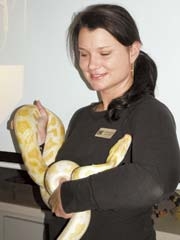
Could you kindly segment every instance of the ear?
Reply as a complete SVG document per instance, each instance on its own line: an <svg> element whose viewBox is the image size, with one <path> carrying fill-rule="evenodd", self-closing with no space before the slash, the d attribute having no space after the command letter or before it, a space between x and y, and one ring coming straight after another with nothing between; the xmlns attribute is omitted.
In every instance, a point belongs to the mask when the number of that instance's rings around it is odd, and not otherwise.
<svg viewBox="0 0 180 240"><path fill-rule="evenodd" d="M135 41L130 47L130 63L133 64L137 58L140 52L141 47L141 43L139 41Z"/></svg>

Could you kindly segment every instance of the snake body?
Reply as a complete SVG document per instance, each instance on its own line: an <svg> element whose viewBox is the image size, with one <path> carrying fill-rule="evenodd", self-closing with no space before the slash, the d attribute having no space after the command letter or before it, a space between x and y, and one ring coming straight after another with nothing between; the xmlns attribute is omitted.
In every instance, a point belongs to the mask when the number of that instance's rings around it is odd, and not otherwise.
<svg viewBox="0 0 180 240"><path fill-rule="evenodd" d="M52 112L46 109L48 115L47 134L43 153L41 154L38 144L38 132L37 127L40 114L36 106L32 105L24 105L17 110L14 117L14 127L15 133L20 149L24 163L28 173L35 183L39 185L42 198L49 208L48 202L49 198L59 184L60 177L66 178L68 180L74 180L84 178L112 168L118 166L125 156L132 141L131 137L128 133L116 143L111 149L105 163L81 167L75 162L68 160L63 160L54 162L58 151L63 144L65 133L62 121ZM91 218L91 210L81 212L73 213L72 217L63 231L56 240L80 240L87 229Z"/></svg>

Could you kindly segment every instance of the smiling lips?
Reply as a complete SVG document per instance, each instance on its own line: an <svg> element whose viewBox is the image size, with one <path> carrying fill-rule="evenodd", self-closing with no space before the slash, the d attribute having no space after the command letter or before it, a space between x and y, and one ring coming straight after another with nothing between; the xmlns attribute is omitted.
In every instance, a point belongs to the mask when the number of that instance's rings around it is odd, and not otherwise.
<svg viewBox="0 0 180 240"><path fill-rule="evenodd" d="M101 74L90 74L91 79L94 80L99 80L103 78L103 77L107 75L107 73L103 73Z"/></svg>

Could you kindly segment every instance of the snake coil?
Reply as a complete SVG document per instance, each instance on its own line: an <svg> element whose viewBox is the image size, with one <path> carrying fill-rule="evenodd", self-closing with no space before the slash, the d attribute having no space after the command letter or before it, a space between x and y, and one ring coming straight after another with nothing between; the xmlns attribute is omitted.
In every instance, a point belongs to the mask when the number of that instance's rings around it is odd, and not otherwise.
<svg viewBox="0 0 180 240"><path fill-rule="evenodd" d="M24 105L17 110L14 117L14 127L15 133L20 149L26 170L35 183L39 185L42 198L49 208L48 202L49 198L58 185L60 178L64 178L73 180L87 177L90 175L98 173L112 168L118 166L125 156L132 141L131 137L128 133L116 143L111 149L105 163L81 167L73 161L67 160L63 160L55 162L55 159L58 151L62 145L65 133L62 121L52 112L46 109L48 115L47 134L43 153L41 154L38 144L38 132L37 127L40 114L36 106L32 105ZM91 210L74 213L63 231L56 240L79 240L84 234L88 227L91 216Z"/></svg>

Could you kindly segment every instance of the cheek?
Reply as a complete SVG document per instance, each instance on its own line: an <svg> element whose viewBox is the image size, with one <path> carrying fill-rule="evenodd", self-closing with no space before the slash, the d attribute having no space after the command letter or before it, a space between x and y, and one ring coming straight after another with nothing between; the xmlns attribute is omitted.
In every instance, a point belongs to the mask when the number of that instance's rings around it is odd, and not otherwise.
<svg viewBox="0 0 180 240"><path fill-rule="evenodd" d="M85 78L86 79L88 79L89 74L88 73L88 68L87 64L86 64L83 62L84 63L80 62L79 63L79 67L81 72Z"/></svg>
<svg viewBox="0 0 180 240"><path fill-rule="evenodd" d="M87 66L88 66L86 62L87 61L81 61L80 59L79 64L79 66L82 72L86 71L87 70Z"/></svg>
<svg viewBox="0 0 180 240"><path fill-rule="evenodd" d="M120 71L125 71L125 72L129 71L129 70L131 66L131 65L130 61L129 56L125 55L126 56L116 58L116 62L115 60L114 63L111 65L115 68Z"/></svg>

